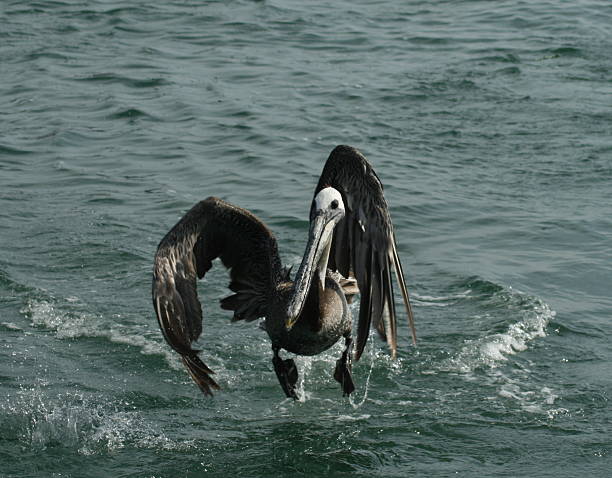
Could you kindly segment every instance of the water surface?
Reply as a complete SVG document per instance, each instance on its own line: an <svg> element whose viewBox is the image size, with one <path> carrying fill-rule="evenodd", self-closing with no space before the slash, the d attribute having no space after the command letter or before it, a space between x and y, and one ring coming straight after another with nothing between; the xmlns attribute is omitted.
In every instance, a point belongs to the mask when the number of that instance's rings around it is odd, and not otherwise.
<svg viewBox="0 0 612 478"><path fill-rule="evenodd" d="M148 1L4 1L0 16L0 477L123 477L268 476L546 476L609 475L612 445L610 311L612 219L612 9L607 1L552 2L412 1L402 2ZM202 396L160 336L149 296L153 252L164 233L197 201L213 194L254 211L277 234L284 263L297 265L305 245L309 204L325 159L336 144L352 144L366 153L384 184L415 309L419 344L411 347L408 326L401 318L399 360L391 362L383 343L373 338L354 371L357 390L351 400L343 398L331 374L341 346L315 358L299 358L302 401L285 400L273 372L269 341L255 324L232 324L216 302L228 292L226 271L217 266L200 286L206 322L201 347L223 390L210 400Z"/></svg>

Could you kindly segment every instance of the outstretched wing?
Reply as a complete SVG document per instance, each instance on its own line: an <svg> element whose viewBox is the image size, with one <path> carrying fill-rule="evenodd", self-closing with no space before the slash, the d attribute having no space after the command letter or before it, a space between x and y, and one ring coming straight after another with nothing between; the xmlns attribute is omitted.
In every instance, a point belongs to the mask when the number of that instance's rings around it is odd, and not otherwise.
<svg viewBox="0 0 612 478"><path fill-rule="evenodd" d="M396 312L393 295L392 270L394 270L404 301L412 334L413 342L417 343L411 306L400 260L398 255L392 223L380 180L367 160L357 149L342 145L336 147L331 153L326 163L316 188L315 195L323 188L330 186L338 190L342 195L346 211L345 217L335 228L328 267L339 272L344 276L355 275L361 296L355 356L355 360L359 359L365 346L372 324L390 346L392 356L396 356L397 342Z"/></svg>
<svg viewBox="0 0 612 478"><path fill-rule="evenodd" d="M211 197L195 205L168 233L159 244L154 262L152 297L160 328L168 344L181 355L182 361L192 377L204 394L212 395L211 389L219 388L211 376L212 372L200 359L191 345L202 333L202 309L197 295L196 278L203 278L212 265L212 260L218 257L229 270L231 280L229 288L235 293L221 301L222 308L234 311L233 320L253 320L266 315L269 294L282 274L276 239L264 224L251 213L219 199Z"/></svg>

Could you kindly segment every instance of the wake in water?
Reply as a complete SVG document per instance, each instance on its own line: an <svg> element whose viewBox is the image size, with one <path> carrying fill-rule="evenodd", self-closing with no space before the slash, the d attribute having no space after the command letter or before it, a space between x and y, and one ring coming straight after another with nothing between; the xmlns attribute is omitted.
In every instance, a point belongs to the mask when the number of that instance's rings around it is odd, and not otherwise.
<svg viewBox="0 0 612 478"><path fill-rule="evenodd" d="M484 371L487 382L498 389L497 397L514 400L521 399L528 410L536 410L535 399L540 403L555 402L555 392L543 386L536 390L526 381L517 377L518 371L494 371L508 362L509 358L527 350L535 340L545 336L548 323L554 318L555 312L541 299L479 279L471 279L453 288L460 290L440 295L421 295L414 293L415 307L435 307L444 321L452 320L461 326L462 343L456 344L453 338L448 336L446 345L449 355L431 362L431 356L425 351L430 347L424 339L416 349L409 348L413 355L403 366L404 357L393 363L381 352L376 338L368 340L367 351L359 362L353 365L357 388L354 395L347 400L355 411L367 404L372 380L377 384L377 395L385 394L384 388L394 388L393 370L398 369L398 374L410 374L419 369L424 373L457 373L472 381L475 372ZM139 327L131 328L129 324L110 322L92 313L76 298L67 298L64 303L51 298L38 297L28 299L22 311L34 327L44 327L53 331L58 339L72 339L82 337L103 337L115 343L137 347L143 355L161 355L172 369L182 370L180 363L163 343L152 338L147 338ZM298 386L299 399L301 403L318 398L323 389L337 394L337 384L331 376L341 348L336 347L317 357L295 357L300 371ZM252 371L239 369L209 349L207 354L216 364L228 394L241 385L257 386L257 380L249 384ZM265 373L269 366L266 359L269 350L266 342L262 336L260 340L250 340L242 349L253 369ZM260 331L246 328L240 332L249 336ZM385 368L393 383L385 382ZM358 303L351 304L353 314L357 313ZM6 328L19 328L17 324L5 323ZM310 386L323 379L322 388ZM265 376L274 384L273 372ZM423 370L425 360L431 368ZM375 366L381 372L373 375Z"/></svg>

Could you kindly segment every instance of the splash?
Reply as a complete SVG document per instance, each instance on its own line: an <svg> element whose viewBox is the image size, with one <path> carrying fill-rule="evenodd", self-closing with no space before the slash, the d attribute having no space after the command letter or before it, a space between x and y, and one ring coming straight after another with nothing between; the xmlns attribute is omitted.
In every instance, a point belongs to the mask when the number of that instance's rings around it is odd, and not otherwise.
<svg viewBox="0 0 612 478"><path fill-rule="evenodd" d="M138 412L133 410L125 410L125 404L100 404L95 399L80 393L66 393L50 399L40 387L19 390L15 395L3 399L2 407L5 411L0 424L10 437L18 440L32 450L43 450L56 447L71 448L84 455L101 454L128 447L176 450L191 448L194 444L189 441L179 442L169 438L154 426Z"/></svg>
<svg viewBox="0 0 612 478"><path fill-rule="evenodd" d="M368 338L368 344L366 345L368 350L368 354L370 361L370 365L368 373L363 389L364 390L362 399L359 401L355 401L354 393L349 396L349 402L354 409L358 409L362 407L366 401L368 396L370 381L376 358L376 354L374 352L374 348L372 342L372 333Z"/></svg>
<svg viewBox="0 0 612 478"><path fill-rule="evenodd" d="M296 388L297 393L298 397L298 401L304 402L312 397L312 393L305 390L305 385L306 377L311 373L314 357L302 357L296 356L298 369L300 371Z"/></svg>

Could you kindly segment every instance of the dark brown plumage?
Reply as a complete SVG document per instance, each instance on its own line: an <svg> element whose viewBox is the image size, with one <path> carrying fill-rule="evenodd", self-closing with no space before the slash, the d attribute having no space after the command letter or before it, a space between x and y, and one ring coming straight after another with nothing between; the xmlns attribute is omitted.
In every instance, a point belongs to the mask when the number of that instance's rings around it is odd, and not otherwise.
<svg viewBox="0 0 612 478"><path fill-rule="evenodd" d="M358 360L362 353L368 337L371 323L375 326L383 339L387 341L394 357L397 349L397 336L396 313L393 297L392 270L395 271L407 312L414 344L416 344L416 332L414 326L412 311L401 265L397 251L393 227L386 201L383 194L383 186L371 165L359 151L349 146L340 145L334 149L326 163L318 183L315 194L325 187L330 186L341 192L346 208L346 216L336 227L328 266L346 277L352 274L356 277L361 296L355 359Z"/></svg>
<svg viewBox="0 0 612 478"><path fill-rule="evenodd" d="M191 376L205 394L210 395L219 385L210 377L213 373L201 360L192 345L202 333L202 310L197 295L196 278L203 278L217 257L230 271L229 289L234 293L221 301L221 308L234 311L233 320L250 320L265 318L264 327L272 341L274 369L287 396L296 398L297 369L292 359L282 360L279 356L280 348L303 356L321 353L344 336L346 348L333 374L346 395L354 390L351 374L352 321L346 298L355 294L354 285L344 278L355 277L361 295L355 361L361 356L372 324L388 342L393 357L397 347L397 328L391 276L394 269L405 302L414 340L415 336L411 310L387 205L380 180L362 154L349 146L338 146L330 154L316 189L310 214L311 226L305 256L293 282L280 262L276 239L267 227L250 212L213 197L196 204L163 238L156 251L153 275L153 303L161 330L167 342L181 357Z"/></svg>

